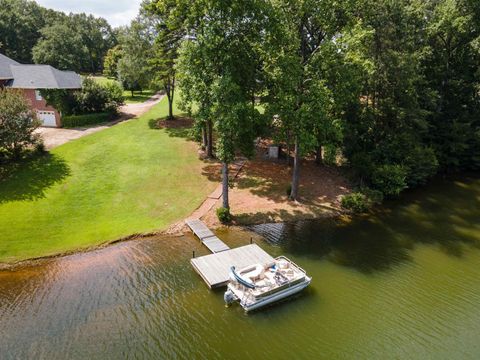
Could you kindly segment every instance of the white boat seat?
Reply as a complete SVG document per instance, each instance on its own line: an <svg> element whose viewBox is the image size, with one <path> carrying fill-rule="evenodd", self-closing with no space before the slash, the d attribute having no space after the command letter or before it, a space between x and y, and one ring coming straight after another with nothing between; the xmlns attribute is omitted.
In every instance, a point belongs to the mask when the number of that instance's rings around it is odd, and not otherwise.
<svg viewBox="0 0 480 360"><path fill-rule="evenodd" d="M257 279L261 278L264 273L264 268L262 265L258 264L253 267L248 269L248 272L244 273L245 272L242 272L242 276L249 279L253 281Z"/></svg>

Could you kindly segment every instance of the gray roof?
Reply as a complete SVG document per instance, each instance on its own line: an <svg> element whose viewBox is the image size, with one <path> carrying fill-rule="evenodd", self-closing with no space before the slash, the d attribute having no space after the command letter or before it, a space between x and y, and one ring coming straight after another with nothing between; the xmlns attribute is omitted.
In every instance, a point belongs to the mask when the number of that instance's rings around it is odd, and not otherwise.
<svg viewBox="0 0 480 360"><path fill-rule="evenodd" d="M11 64L12 65L19 65L19 63L9 58L2 54L0 54L0 80L13 79L13 75L10 69Z"/></svg>
<svg viewBox="0 0 480 360"><path fill-rule="evenodd" d="M68 71L61 71L49 65L23 65L5 56L0 54L0 79L8 79L7 86L12 88L31 89L78 89L82 87L82 81L80 76L74 72Z"/></svg>
<svg viewBox="0 0 480 360"><path fill-rule="evenodd" d="M10 81L8 85L13 88L32 89L76 89L81 88L82 81L79 75L74 72L58 70L48 65L11 65L10 68L13 75L13 80Z"/></svg>

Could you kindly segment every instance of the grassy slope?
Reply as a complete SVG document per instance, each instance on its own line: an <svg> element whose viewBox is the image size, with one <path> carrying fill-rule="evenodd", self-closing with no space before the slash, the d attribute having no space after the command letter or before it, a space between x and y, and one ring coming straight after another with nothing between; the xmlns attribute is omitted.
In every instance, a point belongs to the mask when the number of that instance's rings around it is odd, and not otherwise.
<svg viewBox="0 0 480 360"><path fill-rule="evenodd" d="M52 150L51 155L22 165L9 180L0 183L0 262L11 262L69 251L103 243L134 233L166 228L170 224L189 215L216 186L201 175L203 163L198 160L195 145L182 138L171 137L163 130L154 130L149 127L149 121L167 115L167 104L166 99L142 117L71 142Z"/></svg>
<svg viewBox="0 0 480 360"><path fill-rule="evenodd" d="M151 90L144 90L142 93L138 92L134 92L134 96L132 97L131 91L125 90L123 93L124 98L126 103L140 103L144 102L154 95L155 92ZM94 79L101 84L107 84L105 83L115 82L116 80L100 76L95 76Z"/></svg>

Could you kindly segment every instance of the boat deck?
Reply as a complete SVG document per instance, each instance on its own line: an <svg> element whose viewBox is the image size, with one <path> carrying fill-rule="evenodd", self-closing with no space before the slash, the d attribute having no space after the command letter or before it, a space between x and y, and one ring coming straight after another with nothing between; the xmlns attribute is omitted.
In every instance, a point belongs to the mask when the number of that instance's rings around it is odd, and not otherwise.
<svg viewBox="0 0 480 360"><path fill-rule="evenodd" d="M237 268L242 268L254 264L267 264L273 262L274 258L267 253L256 244L249 245L196 258L191 259L191 263L195 269L204 280L210 288L218 288L216 287L226 286L229 280L229 273L231 266L235 266Z"/></svg>

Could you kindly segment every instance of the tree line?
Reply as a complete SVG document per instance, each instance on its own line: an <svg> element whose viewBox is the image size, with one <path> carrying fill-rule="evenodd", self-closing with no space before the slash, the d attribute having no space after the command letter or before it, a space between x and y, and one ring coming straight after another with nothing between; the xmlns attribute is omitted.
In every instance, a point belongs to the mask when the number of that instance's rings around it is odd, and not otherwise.
<svg viewBox="0 0 480 360"><path fill-rule="evenodd" d="M0 52L21 63L35 63L48 64L63 70L71 70L83 73L100 73L103 69L103 60L108 50L117 44L116 33L105 19L83 14L67 14L41 7L35 1L25 0L0 0Z"/></svg>
<svg viewBox="0 0 480 360"><path fill-rule="evenodd" d="M98 55L76 55L77 47L73 45L60 53L66 58L79 58L93 68L104 68L106 75L118 78L126 89L136 90L147 86L166 91L170 106L169 118L173 118L173 103L177 84L181 87L181 107L195 119L195 130L209 157L217 157L223 164L224 208L228 209L228 166L239 155L254 156L254 139L261 136L269 137L283 145L293 166L290 199L298 200L302 159L313 157L320 163L340 154L356 178L361 196L374 199L385 196L396 196L406 189L422 185L438 173L480 169L480 2L473 0L201 0L144 0L138 17L130 25L114 31L105 26L102 39L111 41L97 49L95 40L85 44L84 50ZM23 0L0 0L5 5L0 8L0 20L1 41L19 61L29 56L28 45L37 36L32 55L34 59L53 47L56 30L50 29L63 22L49 19L77 19L78 24L87 24L86 15L60 15ZM18 29L7 20L22 17ZM79 31L61 39L88 36ZM48 23L47 27L34 25L37 21ZM42 21L36 14L44 10ZM23 7L22 11L11 10L15 7Z"/></svg>
<svg viewBox="0 0 480 360"><path fill-rule="evenodd" d="M228 166L238 154L253 155L254 138L265 134L284 144L293 158L293 172L290 199L298 199L302 158L315 155L318 162L322 162L326 152L341 152L367 195L370 189L385 196L396 196L407 188L420 186L437 173L480 169L480 2L473 0L345 0L255 0L245 1L223 0L151 0L143 4L143 12L154 21L155 31L149 56L160 62L161 77L166 85L174 74L182 86L182 104L193 116L209 155L218 157L223 163L224 207L228 208Z"/></svg>

